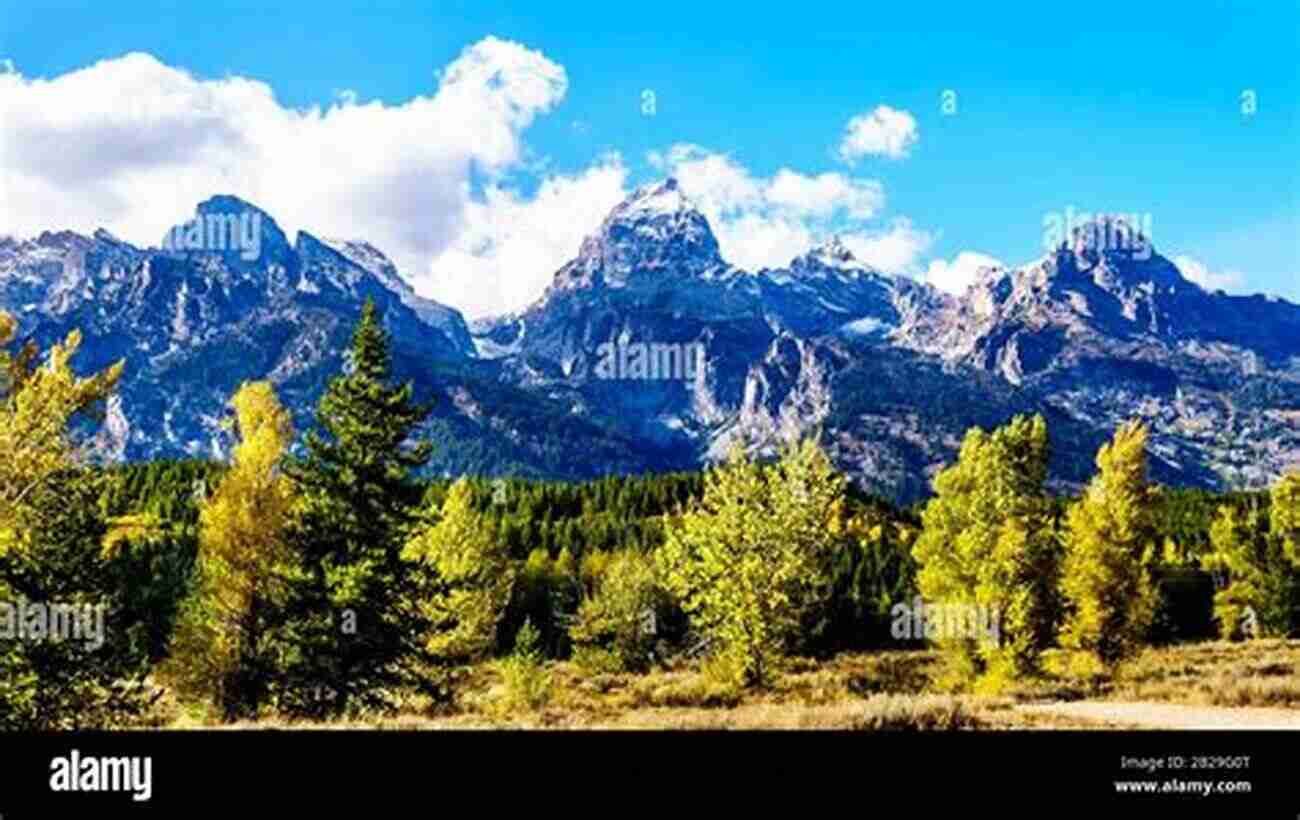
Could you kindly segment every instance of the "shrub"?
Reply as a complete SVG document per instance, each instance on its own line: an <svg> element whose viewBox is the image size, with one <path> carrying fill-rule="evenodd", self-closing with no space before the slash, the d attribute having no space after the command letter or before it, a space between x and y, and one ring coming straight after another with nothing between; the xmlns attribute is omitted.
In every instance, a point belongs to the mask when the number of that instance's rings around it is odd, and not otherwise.
<svg viewBox="0 0 1300 820"><path fill-rule="evenodd" d="M513 654L503 660L501 666L506 692L505 704L511 709L537 710L545 706L551 698L553 681L550 673L545 666L545 658L540 646L540 633L530 622L526 622L517 634Z"/></svg>
<svg viewBox="0 0 1300 820"><path fill-rule="evenodd" d="M867 699L860 716L855 722L855 729L878 731L947 731L981 728L985 722L972 712L963 699L948 695L919 695L877 694Z"/></svg>
<svg viewBox="0 0 1300 820"><path fill-rule="evenodd" d="M617 554L609 563L597 582L595 593L582 602L570 633L574 647L575 662L589 670L600 672L645 671L651 666L661 620L667 605L666 596L659 583L656 567L651 559L637 552L626 550Z"/></svg>

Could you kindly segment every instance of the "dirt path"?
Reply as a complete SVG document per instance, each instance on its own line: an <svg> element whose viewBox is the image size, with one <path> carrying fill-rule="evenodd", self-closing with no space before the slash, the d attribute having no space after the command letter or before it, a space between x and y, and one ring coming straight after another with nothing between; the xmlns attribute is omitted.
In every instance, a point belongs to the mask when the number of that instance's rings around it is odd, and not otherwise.
<svg viewBox="0 0 1300 820"><path fill-rule="evenodd" d="M1033 713L1044 713L1114 725L1145 728L1202 730L1219 729L1277 729L1300 730L1300 710L1250 707L1239 708L1183 705L1151 702L1078 701L1020 705L1017 710Z"/></svg>

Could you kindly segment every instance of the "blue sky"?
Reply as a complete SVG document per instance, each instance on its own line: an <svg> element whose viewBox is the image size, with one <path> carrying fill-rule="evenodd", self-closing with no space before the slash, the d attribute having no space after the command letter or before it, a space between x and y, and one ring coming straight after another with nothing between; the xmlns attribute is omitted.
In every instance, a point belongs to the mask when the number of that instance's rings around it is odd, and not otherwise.
<svg viewBox="0 0 1300 820"><path fill-rule="evenodd" d="M1018 265L1041 254L1044 218L1070 210L1147 214L1156 250L1185 261L1207 282L1243 292L1266 291L1300 300L1300 6L1291 2L1163 4L1021 4L995 11L990 4L842 4L765 10L749 5L658 2L651 4L398 3L204 3L200 4L0 3L0 53L24 84L8 135L7 198L0 229L20 233L38 220L100 221L129 238L148 241L181 213L145 212L126 201L139 196L174 210L201 197L212 165L223 165L232 184L294 228L346 231L375 240L425 292L478 313L517 307L532 297L581 234L558 234L538 210L572 210L567 222L589 231L615 194L674 169L688 192L709 203L725 244L751 266L786 255L832 231L851 235L871 262L912 275L964 282L960 254ZM497 137L464 136L465 146L435 154L402 143L394 116L375 127L385 148L367 145L361 115L333 120L313 172L359 175L356 191L314 178L300 203L275 190L307 179L312 166L287 173L277 152L294 150L259 126L227 123L243 109L221 100L197 123L234 137L218 152L194 124L207 84L243 77L269 86L276 106L293 112L349 104L395 112L436 96L450 66L484 41L480 65L503 65L525 111L495 110ZM158 152L172 157L165 167L138 165L150 146L111 141L121 129L109 113L36 118L74 99L38 84L137 52L156 60L101 73L97 94L141 95L139 83L167 86L161 67L182 71L200 85L183 91L188 108L134 126L172 129ZM87 213L62 203L58 194L78 193L75 174L50 167L56 158L19 145L71 131L90 135L111 163L101 174L85 162ZM840 150L852 120L884 108L912 120L902 151L868 150L846 162ZM451 116L457 131L476 128L476 98L410 130L427 145L441 139ZM359 153L386 151L410 164L336 158L349 139ZM231 158L232 145L254 146L266 166ZM807 199L825 190L839 205L821 209ZM944 91L955 92L956 113L941 111ZM654 93L654 115L641 111L645 91ZM428 179L432 192L394 182ZM473 145L506 139L485 156ZM331 197L359 203L327 210ZM1258 108L1243 114L1247 93Z"/></svg>

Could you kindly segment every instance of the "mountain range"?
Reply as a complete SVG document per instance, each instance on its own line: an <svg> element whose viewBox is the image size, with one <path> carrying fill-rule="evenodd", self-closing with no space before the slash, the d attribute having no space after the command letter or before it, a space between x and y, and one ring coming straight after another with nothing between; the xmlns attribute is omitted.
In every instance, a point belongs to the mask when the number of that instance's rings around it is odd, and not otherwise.
<svg viewBox="0 0 1300 820"><path fill-rule="evenodd" d="M1150 424L1152 474L1165 483L1218 488L1261 486L1300 462L1300 306L1272 297L1230 295L1195 285L1125 222L1100 216L1028 266L986 268L960 297L872 269L834 238L776 270L744 271L727 262L707 221L673 179L640 188L614 208L534 303L519 313L468 322L453 308L418 296L388 258L366 241L321 239L301 230L292 244L269 214L233 196L212 197L154 248L136 247L101 229L90 236L60 230L29 239L0 238L0 307L21 319L20 333L47 345L75 327L86 337L78 364L90 370L124 357L127 373L92 444L107 459L226 455L230 444L225 403L244 379L269 378L300 425L310 425L316 398L342 365L351 327L367 297L374 299L393 338L394 368L433 409L424 432L437 443L432 471L577 479L613 473L692 469L722 457L737 442L754 452L770 452L790 437L816 432L841 468L862 488L905 502L925 496L934 472L953 458L967 427L997 425L1018 412L1043 412L1053 437L1052 483L1063 492L1075 489L1091 474L1094 452L1120 422L1138 416ZM230 226L225 244L194 227Z"/></svg>

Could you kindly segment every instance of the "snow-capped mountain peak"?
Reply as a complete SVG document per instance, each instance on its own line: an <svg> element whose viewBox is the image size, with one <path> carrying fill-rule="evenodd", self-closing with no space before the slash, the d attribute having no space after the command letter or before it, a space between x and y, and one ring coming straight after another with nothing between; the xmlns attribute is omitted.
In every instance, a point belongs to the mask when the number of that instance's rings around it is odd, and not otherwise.
<svg viewBox="0 0 1300 820"><path fill-rule="evenodd" d="M674 214L684 211L696 210L692 202L688 199L675 178L669 177L659 183L642 186L635 191L615 212L621 211L626 216Z"/></svg>
<svg viewBox="0 0 1300 820"><path fill-rule="evenodd" d="M659 183L640 187L612 209L597 231L585 239L575 260L558 273L554 287L560 289L601 285L618 288L648 277L654 283L666 276L714 278L727 267L721 256L718 244L706 218L683 192L675 179L669 178Z"/></svg>
<svg viewBox="0 0 1300 820"><path fill-rule="evenodd" d="M796 257L790 264L790 271L801 274L824 275L831 272L858 274L866 272L877 273L874 269L855 257L851 250L844 245L839 235L832 235L829 239L800 256Z"/></svg>

